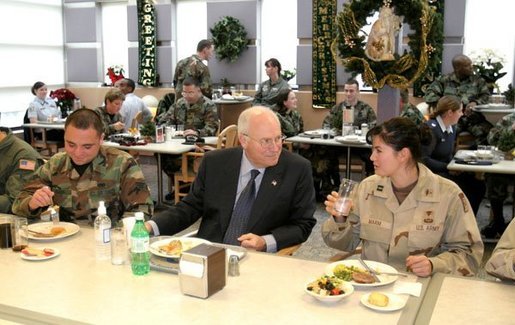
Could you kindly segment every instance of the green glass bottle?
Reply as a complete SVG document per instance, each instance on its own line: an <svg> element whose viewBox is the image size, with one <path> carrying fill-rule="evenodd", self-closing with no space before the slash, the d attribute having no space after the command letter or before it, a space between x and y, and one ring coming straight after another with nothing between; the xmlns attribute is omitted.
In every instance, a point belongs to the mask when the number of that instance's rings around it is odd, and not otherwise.
<svg viewBox="0 0 515 325"><path fill-rule="evenodd" d="M133 229L131 233L131 268L134 275L144 275L149 273L150 267L149 239L149 234L145 227L144 222L144 216L142 212L135 212L136 222Z"/></svg>

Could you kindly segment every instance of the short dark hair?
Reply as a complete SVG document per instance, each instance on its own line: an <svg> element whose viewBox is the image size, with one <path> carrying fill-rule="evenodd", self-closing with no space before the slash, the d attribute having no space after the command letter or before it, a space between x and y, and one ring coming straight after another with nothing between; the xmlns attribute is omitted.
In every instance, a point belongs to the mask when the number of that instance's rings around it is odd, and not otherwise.
<svg viewBox="0 0 515 325"><path fill-rule="evenodd" d="M275 58L269 58L265 63L265 67L268 67L269 65L273 67L277 67L278 69L278 74L280 77L281 68L282 70L280 62Z"/></svg>
<svg viewBox="0 0 515 325"><path fill-rule="evenodd" d="M289 89L284 89L280 91L276 98L277 101L276 104L280 110L286 108L284 105L284 100L285 102L288 98L290 92L293 92L293 90L288 88Z"/></svg>
<svg viewBox="0 0 515 325"><path fill-rule="evenodd" d="M421 159L421 145L427 145L431 143L432 136L432 132L427 124L423 123L419 126L409 119L404 117L395 117L379 125L374 127L367 133L366 138L368 143L371 144L374 137L379 136L383 142L391 147L396 151L400 151L404 148L408 148L412 155L414 162L419 162Z"/></svg>
<svg viewBox="0 0 515 325"><path fill-rule="evenodd" d="M93 110L86 108L82 108L72 112L67 118L65 124L65 131L69 125L82 130L86 130L92 128L97 131L97 133L100 137L104 132L104 126L102 121L99 115Z"/></svg>
<svg viewBox="0 0 515 325"><path fill-rule="evenodd" d="M129 78L124 78L124 79L126 82L129 88L130 86L131 90L130 93L134 92L134 91L136 87L134 80L133 80Z"/></svg>
<svg viewBox="0 0 515 325"><path fill-rule="evenodd" d="M197 52L200 52L206 48L210 48L213 44L212 40L206 39L200 40L197 46Z"/></svg>
<svg viewBox="0 0 515 325"><path fill-rule="evenodd" d="M38 82L35 82L31 89L31 93L34 95L36 95L36 91L40 88L46 85L45 84L45 83L40 81L36 81Z"/></svg>
<svg viewBox="0 0 515 325"><path fill-rule="evenodd" d="M192 86L192 85L196 87L200 87L199 81L197 79L190 77L186 77L183 82L183 87L186 86Z"/></svg>
<svg viewBox="0 0 515 325"><path fill-rule="evenodd" d="M359 82L358 84L357 80L353 79L350 79L346 81L345 84L346 85L356 85L358 91L359 89Z"/></svg>

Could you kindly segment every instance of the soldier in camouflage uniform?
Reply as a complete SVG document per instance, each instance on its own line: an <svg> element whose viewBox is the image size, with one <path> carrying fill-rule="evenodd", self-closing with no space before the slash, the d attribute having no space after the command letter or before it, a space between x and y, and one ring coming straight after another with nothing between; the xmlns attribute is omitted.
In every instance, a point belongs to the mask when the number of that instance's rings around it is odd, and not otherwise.
<svg viewBox="0 0 515 325"><path fill-rule="evenodd" d="M38 167L43 164L43 160L39 153L26 142L13 135L9 128L0 127L0 155L2 158L2 164L0 164L0 213L11 213L11 207L13 202L24 185L29 178Z"/></svg>
<svg viewBox="0 0 515 325"><path fill-rule="evenodd" d="M491 204L492 220L481 232L486 238L495 238L503 233L506 227L506 226L503 214L503 205L508 196L508 186L515 184L515 178L513 174L490 174L485 174L487 189L487 196ZM511 113L503 117L490 131L488 138L488 142L492 145L497 146L502 132L515 132L515 113ZM510 149L514 150L515 148Z"/></svg>
<svg viewBox="0 0 515 325"><path fill-rule="evenodd" d="M400 116L405 117L409 119L414 122L417 126L420 125L426 121L425 117L424 116L420 110L415 106L409 102L409 93L407 89L403 89L400 91L401 103L401 112Z"/></svg>
<svg viewBox="0 0 515 325"><path fill-rule="evenodd" d="M76 219L90 217L96 213L100 201L105 201L109 217L114 223L126 213L140 211L145 213L147 217L151 216L153 209L153 202L142 172L134 158L127 153L114 148L102 147L103 133L103 125L97 114L88 109L79 109L71 114L67 119L65 126L65 151L55 155L44 165L40 167L26 184L13 204L13 212L18 215L36 219L47 207L55 204L59 206L60 219L64 221L72 221Z"/></svg>
<svg viewBox="0 0 515 325"><path fill-rule="evenodd" d="M124 131L125 125L123 121L122 117L119 112L125 99L125 95L118 89L114 88L108 91L105 96L104 101L104 106L98 107L93 110L100 116L104 127L104 135L107 140L111 134L121 133Z"/></svg>
<svg viewBox="0 0 515 325"><path fill-rule="evenodd" d="M287 82L281 76L281 65L279 61L275 58L271 58L265 62L265 67L266 73L269 78L270 79L260 84L256 93L254 97L253 106L262 106L271 107L278 102L278 96L280 92L286 89L290 88Z"/></svg>
<svg viewBox="0 0 515 325"><path fill-rule="evenodd" d="M424 98L427 103L433 108L441 97L445 95L453 95L460 98L465 108L464 114L457 124L457 134L466 131L472 134L476 139L476 145L483 144L487 144L487 136L492 126L480 112L476 112L471 109L477 105L487 104L489 99L490 94L485 80L478 76L473 74L472 63L470 59L464 55L458 55L453 58L452 63L454 71L450 74L439 77L427 88Z"/></svg>
<svg viewBox="0 0 515 325"><path fill-rule="evenodd" d="M183 85L184 80L188 77L195 79L199 85L202 92L205 97L212 98L212 84L209 69L203 62L203 60L208 61L213 55L214 51L214 47L211 40L201 40L197 46L197 53L187 58L180 60L177 64L173 80L175 88L176 100L180 99L182 97Z"/></svg>
<svg viewBox="0 0 515 325"><path fill-rule="evenodd" d="M295 93L290 89L285 89L280 92L278 96L278 100L277 104L272 107L279 119L281 126L282 133L287 137L291 137L303 132L304 131L302 115L296 110L297 106L297 101Z"/></svg>
<svg viewBox="0 0 515 325"><path fill-rule="evenodd" d="M215 136L219 127L219 120L216 105L208 98L203 95L196 80L192 78L188 78L184 80L183 97L178 100L167 112L158 117L157 124L173 126L180 125L184 125L184 135L194 134L202 137L211 136ZM168 176L173 177L174 172L178 171L181 166L181 160L174 155L161 155L163 170Z"/></svg>
<svg viewBox="0 0 515 325"><path fill-rule="evenodd" d="M355 80L351 79L346 82L344 86L344 91L346 95L346 100L334 106L324 120L322 126L331 129L338 135L342 135L343 115L343 110L347 107L354 107L354 120L353 125L359 128L361 124L366 123L371 127L376 123L377 118L375 112L371 106L358 99L359 95L359 83ZM338 157L341 153L341 148L330 146L322 148L318 148L316 154L311 160L314 169L318 175L314 174L315 181L322 178L322 198L332 190L340 185L339 174L339 164ZM360 157L365 164L366 171L367 175L373 174L373 166L369 159L370 153L370 149L356 148L352 150L352 154Z"/></svg>
<svg viewBox="0 0 515 325"><path fill-rule="evenodd" d="M465 276L473 276L479 269L484 249L475 218L467 198L456 184L433 173L421 163L417 163L421 158L420 145L431 140L430 132L426 127L420 130L411 122L404 118L396 117L370 130L374 148L372 159L376 165L376 174L361 181L352 198L349 217L342 217L333 208L338 195L335 191L328 198L325 209L333 215L322 225L322 236L328 246L352 253L361 241L362 244L362 258L389 264L400 270L408 268L416 275L425 277L437 272L450 273ZM403 155L407 159L399 160L399 155Z"/></svg>

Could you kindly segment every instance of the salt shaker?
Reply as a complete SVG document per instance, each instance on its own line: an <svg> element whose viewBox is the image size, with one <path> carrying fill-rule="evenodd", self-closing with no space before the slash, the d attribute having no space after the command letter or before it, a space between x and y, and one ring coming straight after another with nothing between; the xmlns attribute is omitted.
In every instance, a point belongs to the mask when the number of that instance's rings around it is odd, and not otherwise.
<svg viewBox="0 0 515 325"><path fill-rule="evenodd" d="M229 266L228 275L231 276L238 276L240 275L239 268L239 260L238 256L234 255L231 255L229 259Z"/></svg>

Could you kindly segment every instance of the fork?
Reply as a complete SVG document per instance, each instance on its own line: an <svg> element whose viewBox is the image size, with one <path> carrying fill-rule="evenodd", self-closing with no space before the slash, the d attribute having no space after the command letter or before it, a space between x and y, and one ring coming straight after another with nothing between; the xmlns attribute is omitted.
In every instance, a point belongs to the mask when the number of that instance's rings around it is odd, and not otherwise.
<svg viewBox="0 0 515 325"><path fill-rule="evenodd" d="M358 257L358 260L363 267L371 274L375 281L379 283L381 282L376 272L371 269L362 259L361 257Z"/></svg>

